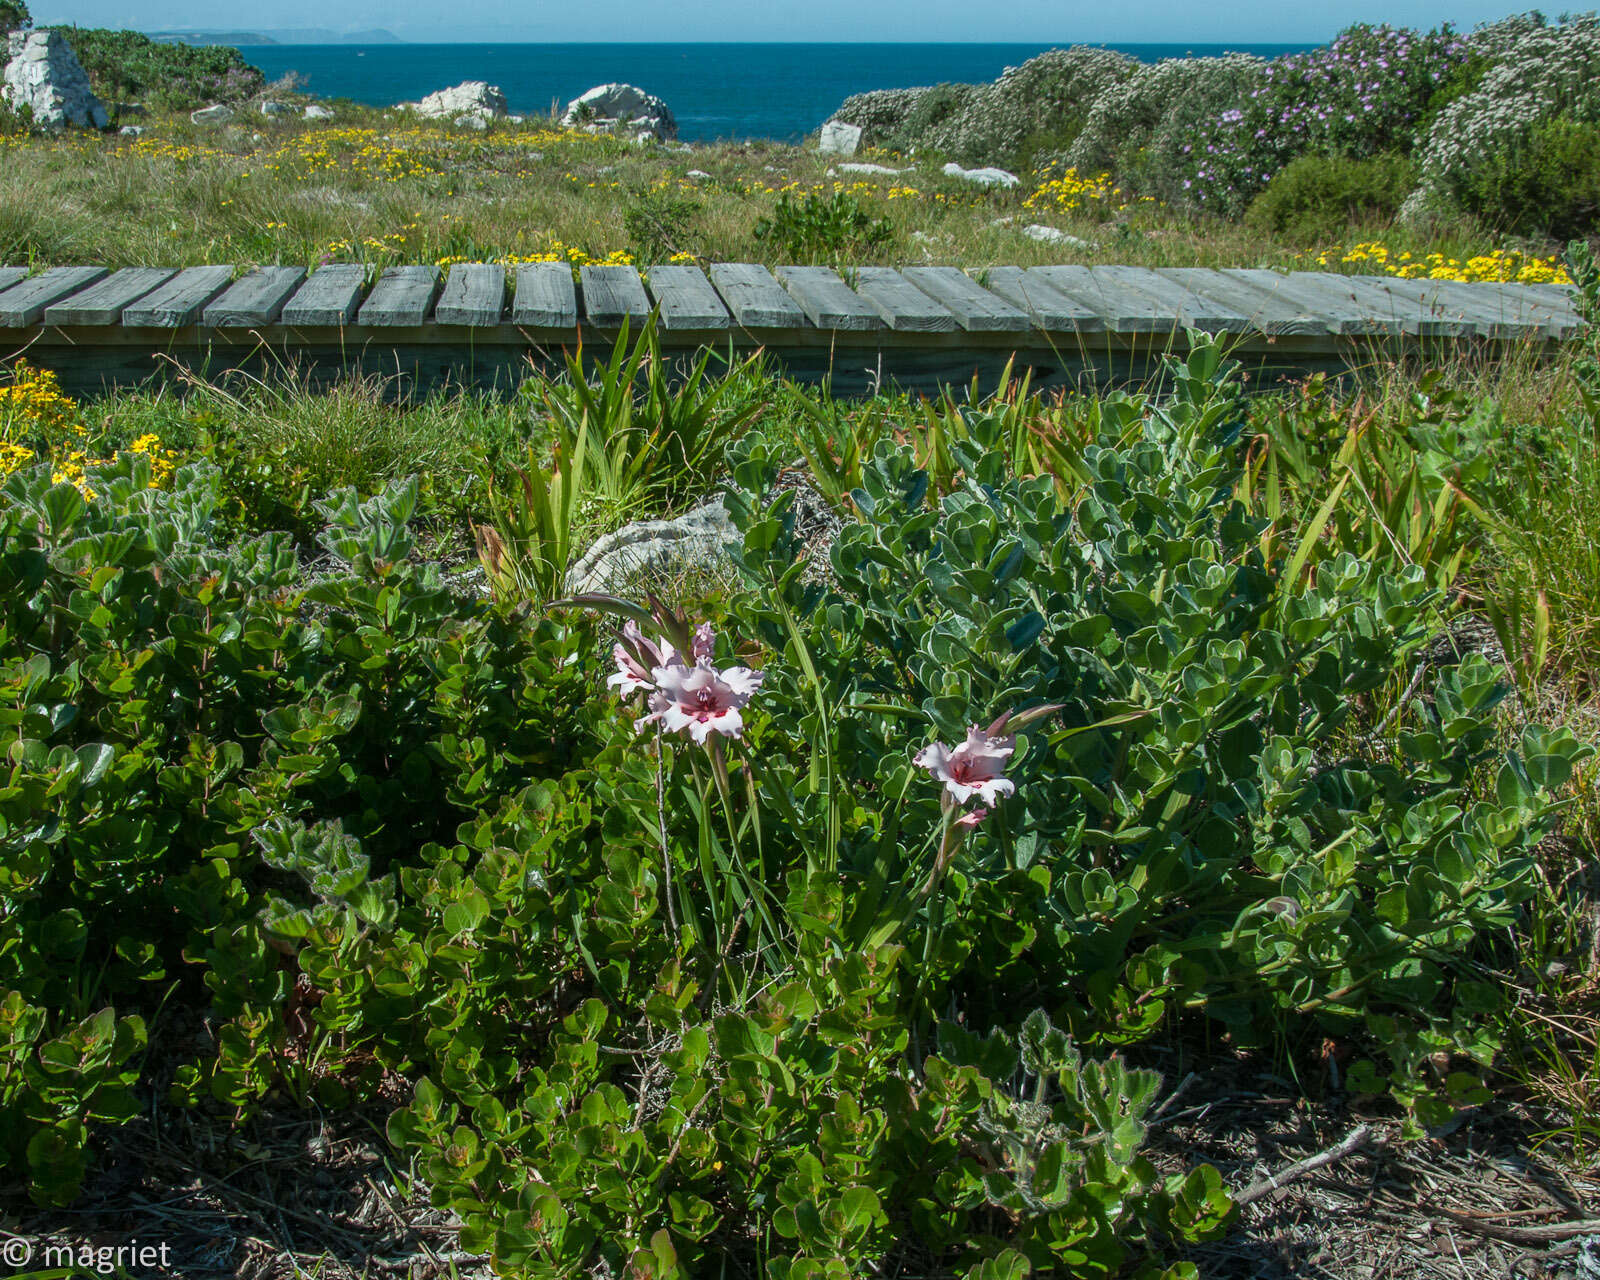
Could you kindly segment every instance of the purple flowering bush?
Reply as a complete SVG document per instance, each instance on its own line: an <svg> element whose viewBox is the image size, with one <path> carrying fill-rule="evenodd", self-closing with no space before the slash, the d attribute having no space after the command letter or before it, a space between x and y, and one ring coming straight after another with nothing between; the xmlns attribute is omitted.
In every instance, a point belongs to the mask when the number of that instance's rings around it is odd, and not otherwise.
<svg viewBox="0 0 1600 1280"><path fill-rule="evenodd" d="M1426 130L1438 101L1469 62L1468 44L1447 26L1427 33L1386 26L1357 25L1346 30L1330 45L1302 55L1286 55L1262 66L1259 79L1240 100L1210 118L1196 121L1191 139L1181 144L1181 198L1228 215L1238 213L1291 159L1308 154L1365 158L1388 152L1409 153Z"/></svg>

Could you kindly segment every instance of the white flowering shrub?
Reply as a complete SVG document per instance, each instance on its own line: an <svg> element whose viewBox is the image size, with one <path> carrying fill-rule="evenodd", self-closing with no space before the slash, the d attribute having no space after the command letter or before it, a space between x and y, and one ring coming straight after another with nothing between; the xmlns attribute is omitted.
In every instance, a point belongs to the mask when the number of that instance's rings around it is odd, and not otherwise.
<svg viewBox="0 0 1600 1280"><path fill-rule="evenodd" d="M1030 149L1062 150L1072 142L1094 102L1134 74L1140 65L1126 55L1084 45L1043 53L986 85L941 85L923 89L884 91L853 96L842 105L834 117L862 127L866 142L903 150L913 146L930 148L965 161L1012 163Z"/></svg>
<svg viewBox="0 0 1600 1280"><path fill-rule="evenodd" d="M1588 139L1564 126L1600 124L1600 19L1591 14L1550 22L1535 11L1461 34L1447 25L1428 31L1363 23L1346 28L1329 46L1267 61L1241 54L1140 64L1118 53L1081 46L1042 54L987 85L951 85L859 95L846 101L837 116L862 127L869 142L897 148L927 147L971 162L1055 164L1087 174L1107 173L1121 190L1236 217L1292 162L1304 156L1351 162L1391 156L1390 172L1403 174L1407 158L1415 158L1420 178L1399 212L1403 219L1434 209L1464 210L1498 226L1577 235L1593 227L1587 201L1555 181L1571 155L1588 155ZM1528 211L1553 189L1561 213L1541 220ZM1514 179L1531 164L1546 176L1536 183ZM1566 186L1587 184L1581 173Z"/></svg>
<svg viewBox="0 0 1600 1280"><path fill-rule="evenodd" d="M1513 165L1542 125L1559 118L1584 123L1600 122L1600 98L1595 88L1600 72L1600 20L1592 13L1550 24L1534 13L1478 29L1468 40L1473 54L1489 64L1476 88L1445 106L1433 121L1421 153L1421 181L1401 215L1414 218L1429 210L1457 204L1484 167Z"/></svg>

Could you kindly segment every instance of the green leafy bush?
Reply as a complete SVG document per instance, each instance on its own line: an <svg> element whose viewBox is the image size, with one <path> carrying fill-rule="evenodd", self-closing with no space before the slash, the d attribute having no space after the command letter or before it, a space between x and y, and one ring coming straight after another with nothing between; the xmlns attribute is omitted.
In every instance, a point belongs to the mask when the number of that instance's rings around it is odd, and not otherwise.
<svg viewBox="0 0 1600 1280"><path fill-rule="evenodd" d="M185 110L211 103L240 101L260 91L265 81L263 73L246 63L239 50L225 46L194 46L154 41L139 32L73 27L68 38L88 74L94 91L109 102L136 100L144 104L172 110Z"/></svg>
<svg viewBox="0 0 1600 1280"><path fill-rule="evenodd" d="M0 34L31 26L31 17L25 0L0 0Z"/></svg>
<svg viewBox="0 0 1600 1280"><path fill-rule="evenodd" d="M1600 229L1600 125L1562 117L1532 125L1525 138L1491 154L1466 174L1457 193L1464 207L1486 223L1517 234L1547 236L1564 240L1589 236Z"/></svg>
<svg viewBox="0 0 1600 1280"><path fill-rule="evenodd" d="M1358 227L1391 221L1415 185L1414 165L1403 156L1385 155L1360 160L1337 156L1304 155L1287 164L1252 202L1244 217L1247 224L1265 232L1281 235L1304 244L1336 238L1353 225Z"/></svg>
<svg viewBox="0 0 1600 1280"><path fill-rule="evenodd" d="M853 1276L911 1266L953 1277L1161 1275L1175 1247L1225 1231L1232 1205L1214 1168L1161 1175L1141 1150L1160 1082L1117 1048L1194 1025L1294 1057L1332 1035L1357 1051L1350 1087L1393 1096L1419 1124L1475 1098L1500 996L1467 960L1510 921L1530 888L1529 848L1553 819L1549 796L1587 751L1567 735L1529 727L1507 753L1491 719L1502 690L1481 660L1441 672L1380 741L1358 719L1362 700L1408 673L1439 599L1423 569L1284 545L1241 505L1243 394L1217 347L1197 337L1166 398L1115 395L1030 444L1027 384L987 404L934 406L918 459L885 435L834 471L856 514L815 574L779 476L793 450L752 434L734 447L741 586L715 619L606 599L554 602L539 617L451 594L415 553L416 484L325 497L314 574L279 533L218 547L222 477L197 463L157 490L140 456L92 472L93 500L39 468L15 472L0 492L0 1027L0 1159L41 1201L71 1198L97 1125L132 1114L146 1019L170 992L215 1028L215 1043L178 1069L171 1097L237 1114L273 1093L331 1107L409 1084L386 1132L473 1249L510 1274ZM591 427L605 404L637 406L633 348L569 409ZM576 604L627 616L608 682L647 714L601 690L608 651ZM813 444L832 449L845 424L816 421Z"/></svg>
<svg viewBox="0 0 1600 1280"><path fill-rule="evenodd" d="M783 192L771 214L763 217L755 227L754 236L772 245L777 256L790 263L813 263L842 260L886 244L893 236L893 226L887 218L875 217L858 197L843 191L826 196L810 192L797 200L791 193Z"/></svg>
<svg viewBox="0 0 1600 1280"><path fill-rule="evenodd" d="M87 1122L131 1115L129 1060L143 1042L139 1018L174 980L221 1025L219 1057L190 1067L191 1089L243 1106L278 1084L287 1063L284 1011L294 979L253 920L283 879L256 850L261 831L308 816L359 842L376 880L485 801L571 764L583 736L583 704L563 663L571 630L503 622L442 589L435 571L408 563L416 485L399 486L364 506L349 492L325 504L324 553L336 568L319 582L302 578L286 537L272 534L222 550L211 541L223 492L218 475L203 464L182 469L172 491L149 489L149 459L129 453L93 477L93 502L40 468L15 472L0 493L0 707L9 744L0 789L0 1003L9 1040L0 1068L8 1172L44 1200L70 1199L81 1171ZM380 891L346 870L314 889L373 914Z"/></svg>
<svg viewBox="0 0 1600 1280"><path fill-rule="evenodd" d="M1363 743L1351 716L1361 697L1399 677L1428 632L1438 596L1418 566L1390 570L1343 553L1314 564L1288 546L1263 555L1264 524L1230 502L1238 472L1239 393L1207 346L1179 370L1172 404L1134 403L1132 443L1103 440L1083 451L1083 487L1065 502L1052 481L1009 476L999 417L974 416L972 440L952 443L959 483L935 508L927 504L931 478L901 450L881 446L854 499L863 521L845 530L831 555L836 592L778 568L794 558L781 506L765 514L747 498L745 564L769 588L758 616L769 644L789 658L769 665L763 697L790 707L815 756L828 744L827 777L848 780L794 799L796 830L839 832L838 865L847 884L904 883L938 869L934 851L890 834L937 828L932 797L908 759L929 730L948 743L1012 708L1060 705L1059 726L1018 736L1017 796L987 818L947 871L948 903L922 979L935 1003L952 1000L979 1026L1037 991L1082 1040L1130 1041L1197 1012L1217 1021L1240 1043L1296 1045L1330 1035L1361 1045L1360 1089L1386 1089L1424 1121L1445 1115L1467 1082L1433 1076L1431 1055L1486 1062L1494 1045L1483 1014L1500 999L1466 963L1474 938L1508 924L1530 889L1527 851L1548 820L1548 797L1587 750L1567 735L1529 728L1487 797L1474 791L1474 773L1494 747L1493 709L1506 691L1480 660L1440 674L1428 700L1412 704L1396 744ZM739 473L753 496L775 459L756 451Z"/></svg>

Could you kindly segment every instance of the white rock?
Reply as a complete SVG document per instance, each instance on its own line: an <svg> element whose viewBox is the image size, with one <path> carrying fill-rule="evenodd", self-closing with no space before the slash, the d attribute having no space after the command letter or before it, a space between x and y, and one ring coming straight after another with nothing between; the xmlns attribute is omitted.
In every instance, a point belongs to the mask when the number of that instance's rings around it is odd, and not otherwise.
<svg viewBox="0 0 1600 1280"><path fill-rule="evenodd" d="M592 132L622 131L631 134L638 141L645 133L655 140L669 142L677 140L678 128L672 112L664 101L633 85L614 83L594 87L567 104L561 119L562 127L583 129Z"/></svg>
<svg viewBox="0 0 1600 1280"><path fill-rule="evenodd" d="M1031 224L1022 228L1022 234L1033 240L1041 243L1087 251L1096 248L1091 242L1056 228L1041 224Z"/></svg>
<svg viewBox="0 0 1600 1280"><path fill-rule="evenodd" d="M687 172L686 177L697 181L710 180L713 176L709 173L699 169L693 169Z"/></svg>
<svg viewBox="0 0 1600 1280"><path fill-rule="evenodd" d="M318 104L312 104L305 107L303 114L304 119L308 121L324 121L334 119L336 114L328 107Z"/></svg>
<svg viewBox="0 0 1600 1280"><path fill-rule="evenodd" d="M952 161L946 164L942 171L944 175L986 187L1000 186L1008 188L1016 187L1020 181L1017 175L999 168L989 167L974 169L966 169Z"/></svg>
<svg viewBox="0 0 1600 1280"><path fill-rule="evenodd" d="M267 100L261 102L259 109L262 116L270 118L279 118L291 116L297 113L293 104Z"/></svg>
<svg viewBox="0 0 1600 1280"><path fill-rule="evenodd" d="M819 140L819 153L851 156L855 154L861 142L862 132L860 127L837 120L829 120L822 125Z"/></svg>
<svg viewBox="0 0 1600 1280"><path fill-rule="evenodd" d="M674 519L635 522L597 540L585 555L569 569L564 586L569 593L615 590L645 571L678 572L687 567L714 565L726 558L728 544L739 539L720 496Z"/></svg>
<svg viewBox="0 0 1600 1280"><path fill-rule="evenodd" d="M233 119L234 113L232 108L220 103L191 112L191 123L204 125L225 123Z"/></svg>
<svg viewBox="0 0 1600 1280"><path fill-rule="evenodd" d="M487 130L489 123L488 118L481 114L470 113L457 116L452 123L457 127L481 131Z"/></svg>
<svg viewBox="0 0 1600 1280"><path fill-rule="evenodd" d="M423 98L419 103L409 104L416 113L426 119L447 119L454 120L463 115L503 118L508 114L506 98L500 88L481 81L468 81L453 87L438 91Z"/></svg>
<svg viewBox="0 0 1600 1280"><path fill-rule="evenodd" d="M524 123L526 118L521 115L517 115L513 114L506 117L506 123L513 125L520 125Z"/></svg>
<svg viewBox="0 0 1600 1280"><path fill-rule="evenodd" d="M128 125L120 127L119 134L122 136L137 139L143 136L146 130L143 126Z"/></svg>
<svg viewBox="0 0 1600 1280"><path fill-rule="evenodd" d="M899 169L888 167L873 163L851 162L846 162L838 164L837 168L841 173L886 176L897 176L914 171L914 169Z"/></svg>
<svg viewBox="0 0 1600 1280"><path fill-rule="evenodd" d="M90 86L88 77L62 33L49 29L11 32L7 43L8 58L0 91L0 99L15 110L28 109L36 126L55 131L70 126L104 129L110 123L107 111Z"/></svg>

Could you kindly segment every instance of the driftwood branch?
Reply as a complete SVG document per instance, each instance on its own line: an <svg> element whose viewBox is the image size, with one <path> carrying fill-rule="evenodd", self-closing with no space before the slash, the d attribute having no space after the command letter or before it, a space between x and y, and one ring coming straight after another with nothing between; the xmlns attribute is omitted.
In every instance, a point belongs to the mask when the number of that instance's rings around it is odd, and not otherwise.
<svg viewBox="0 0 1600 1280"><path fill-rule="evenodd" d="M1374 1137L1371 1126L1364 1124L1359 1126L1335 1146L1295 1163L1276 1173L1253 1183L1232 1197L1236 1205L1247 1205L1269 1194L1297 1178L1345 1158L1367 1144Z"/></svg>

